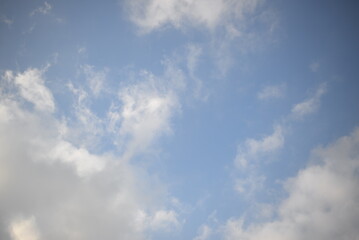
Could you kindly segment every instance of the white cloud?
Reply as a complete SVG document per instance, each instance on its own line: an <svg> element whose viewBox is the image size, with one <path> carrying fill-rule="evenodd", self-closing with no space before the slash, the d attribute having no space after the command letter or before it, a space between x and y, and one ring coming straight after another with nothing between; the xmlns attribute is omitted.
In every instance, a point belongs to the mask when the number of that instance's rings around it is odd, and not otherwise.
<svg viewBox="0 0 359 240"><path fill-rule="evenodd" d="M129 160L135 155L142 153L149 149L161 135L171 133L171 119L174 114L180 110L180 105L178 99L178 95L185 86L184 79L184 74L169 61L164 61L165 69L163 76L157 76L145 70L138 73L131 73L129 78L132 80L126 84L122 84L119 90L113 89L108 89L108 95L113 96L110 105L106 111L106 117L100 117L92 110L93 95L85 90L86 86L75 87L72 83L67 84L69 89L77 99L73 106L75 121L70 121L70 125L75 128L70 131L64 131L66 137L71 138L71 142L84 147L99 150L102 140L109 141L116 146L118 151L122 154L122 158ZM91 81L87 82L91 87ZM72 119L65 119L67 121Z"/></svg>
<svg viewBox="0 0 359 240"><path fill-rule="evenodd" d="M284 85L275 85L271 86L267 86L261 89L261 91L259 91L257 95L258 99L263 100L276 98L280 98L284 96L284 93L285 89Z"/></svg>
<svg viewBox="0 0 359 240"><path fill-rule="evenodd" d="M292 111L292 115L297 118L300 118L305 116L314 112L319 108L320 102L321 97L326 93L327 89L327 85L325 84L321 84L314 95L310 98L309 98L304 101L293 106Z"/></svg>
<svg viewBox="0 0 359 240"><path fill-rule="evenodd" d="M52 93L49 90L45 85L45 81L43 75L46 69L41 70L34 68L30 68L25 71L14 76L13 71L6 71L3 78L8 81L13 81L18 86L21 96L28 101L34 104L36 109L41 111L45 111L52 112L55 110L55 105Z"/></svg>
<svg viewBox="0 0 359 240"><path fill-rule="evenodd" d="M143 211L138 211L136 218L136 228L142 231L155 232L169 232L177 230L181 225L180 221L178 219L178 215L175 211L171 210L162 210L164 209L153 212L152 214L148 213L146 213Z"/></svg>
<svg viewBox="0 0 359 240"><path fill-rule="evenodd" d="M75 128L71 131L66 131L65 134L67 134L69 138L71 138L73 142L79 145L89 147L94 149L100 145L101 138L105 133L105 127L106 121L98 116L92 111L91 107L92 99L90 94L81 86L77 88L71 82L67 86L77 100L73 104L72 108L74 112L75 117L75 121L71 121L71 125Z"/></svg>
<svg viewBox="0 0 359 240"><path fill-rule="evenodd" d="M241 175L236 178L234 187L235 191L248 199L253 198L257 192L263 188L266 178L263 174L260 174L257 170L259 165L264 163L262 159L266 159L270 155L282 148L284 144L284 131L282 126L278 125L274 127L274 132L270 135L265 136L260 139L247 139L244 144L239 145L237 149L237 154L234 161L236 167L241 171Z"/></svg>
<svg viewBox="0 0 359 240"><path fill-rule="evenodd" d="M156 230L158 230L163 229L168 231L174 228L178 228L180 224L177 218L177 214L176 212L172 210L170 211L161 210L156 212L152 218L150 223L151 229Z"/></svg>
<svg viewBox="0 0 359 240"><path fill-rule="evenodd" d="M130 14L130 18L143 32L147 33L165 26L170 25L176 28L182 28L188 25L202 26L210 30L212 30L219 25L224 24L228 18L242 19L245 14L254 10L260 1L254 0L256 1L242 0L238 1L234 0L165 0L136 0L134 1L128 1L127 4Z"/></svg>
<svg viewBox="0 0 359 240"><path fill-rule="evenodd" d="M262 189L264 185L265 177L263 176L259 176L254 174L250 174L250 175L244 178L240 179L236 179L235 188L236 191L241 194L248 198L249 197L253 196L254 193Z"/></svg>
<svg viewBox="0 0 359 240"><path fill-rule="evenodd" d="M192 240L205 240L209 238L212 234L212 230L209 226L205 225L201 226L201 227L198 232L198 236L197 236Z"/></svg>
<svg viewBox="0 0 359 240"><path fill-rule="evenodd" d="M13 240L40 240L40 235L37 228L36 224L36 220L33 216L29 218L21 218L16 220L11 223L10 228L10 232Z"/></svg>
<svg viewBox="0 0 359 240"><path fill-rule="evenodd" d="M195 24L199 24L209 28L215 27L218 23L224 10L224 5L221 0L199 1L190 1L182 0L178 1L172 0L152 0L148 1L140 0L135 1L128 1L131 13L131 20L140 27L142 31L147 32L160 28L169 24L175 27L180 28L184 24L191 22Z"/></svg>
<svg viewBox="0 0 359 240"><path fill-rule="evenodd" d="M313 151L312 162L308 167L299 172L297 176L288 180L285 185L288 195L276 209L277 218L267 222L250 224L249 226L243 226L244 219L230 219L223 229L224 233L225 239L230 240L234 239L253 240L269 239L286 240L315 239L323 240L350 239L357 239L359 232L357 227L359 220L359 177L358 173L359 169L359 129L357 129L349 136L343 137L339 139L334 143L326 147L318 148Z"/></svg>
<svg viewBox="0 0 359 240"><path fill-rule="evenodd" d="M9 71L5 72L3 84L8 89L1 89L0 94L0 154L0 239L27 240L51 239L55 240L66 239L125 239L132 240L149 238L149 231L172 231L180 226L179 216L177 212L168 208L166 204L169 200L165 188L156 178L149 175L145 169L135 165L110 151L102 154L94 153L93 149L81 144L73 144L78 141L70 133L80 131L70 118L65 121L56 119L54 115L36 111L22 103L24 99L33 102L36 108L45 108L37 99L48 100L52 93L42 85L41 70L31 69L16 75ZM144 130L144 134L156 135L162 131L161 124L168 126L168 114L161 111L169 111L168 99L171 95L156 82L142 101L141 95L150 85L150 80L123 89L124 106L128 107L128 113L135 124L127 123L129 128L133 127L134 135L141 139L140 129ZM149 219L148 228L137 228L138 212L143 212ZM87 94L72 86L80 104L87 99ZM142 143L150 144L150 139L145 141L137 140ZM31 93L21 93L21 88ZM32 85L28 85L28 80L32 81ZM18 219L18 215L27 217ZM120 123L119 128L124 129Z"/></svg>
<svg viewBox="0 0 359 240"><path fill-rule="evenodd" d="M234 162L237 168L242 171L241 177L235 179L235 190L239 193L246 197L251 197L264 186L265 176L257 171L260 163L257 159L266 157L271 154L282 148L285 140L284 130L285 124L275 126L273 134L264 137L260 139L255 139L249 138L242 144L238 145L237 152ZM326 84L321 84L312 97L302 102L297 104L293 107L288 119L287 124L292 121L291 117L300 118L317 110L320 104L320 98L325 93L327 88ZM283 84L279 86L270 86L265 88L258 94L258 98L265 99L272 97L277 97L282 94L280 88L284 88Z"/></svg>
<svg viewBox="0 0 359 240"><path fill-rule="evenodd" d="M47 159L53 159L67 163L72 165L76 170L77 174L81 177L87 176L97 172L101 172L105 167L106 161L103 157L90 154L87 149L83 148L84 147L78 148L74 147L71 143L64 141L59 141L49 152L47 156L46 155Z"/></svg>
<svg viewBox="0 0 359 240"><path fill-rule="evenodd" d="M133 148L137 150L148 145L156 136L162 132L166 132L170 131L170 127L168 124L172 113L172 109L176 107L177 103L176 96L171 93L162 93L158 84L151 81L137 84L121 90L120 95L120 99L123 104L121 112L122 123L119 132L120 138L126 138L126 136L132 138L131 142L128 147L130 155L132 155ZM149 76L150 80L153 77Z"/></svg>
<svg viewBox="0 0 359 240"><path fill-rule="evenodd" d="M30 14L30 16L33 16L37 14L42 14L44 15L49 14L52 8L52 4L51 6L48 2L45 1L43 6L41 6L33 10Z"/></svg>
<svg viewBox="0 0 359 240"><path fill-rule="evenodd" d="M145 34L170 27L182 30L185 32L189 29L198 28L203 29L211 33L209 40L206 44L208 48L207 52L211 55L218 69L220 77L225 76L234 62L233 53L239 50L242 53L247 53L260 49L267 43L272 41L274 31L278 23L278 18L274 11L269 10L262 4L265 0L130 0L126 0L124 5L130 19L138 28L141 34ZM251 27L257 24L262 27L256 28Z"/></svg>
<svg viewBox="0 0 359 240"><path fill-rule="evenodd" d="M168 66L164 76L158 77L144 70L139 76L140 80L128 86L121 88L119 95L119 103L113 105L108 114L110 130L118 135L117 142L117 146L125 147L124 154L124 159L131 158L135 153L139 153L146 150L157 138L163 134L171 132L170 119L175 112L179 111L180 107L178 100L177 93L183 86L183 73L179 70Z"/></svg>
<svg viewBox="0 0 359 240"><path fill-rule="evenodd" d="M275 151L279 149L283 146L284 142L283 128L279 125L274 127L274 131L273 134L266 136L259 140L253 139L247 139L244 145L238 145L237 155L235 159L235 162L238 168L245 168L248 164L252 163L247 161L255 160L259 155L270 153Z"/></svg>
<svg viewBox="0 0 359 240"><path fill-rule="evenodd" d="M106 80L108 69L104 68L106 69L100 71L96 71L94 70L94 66L87 65L83 65L85 66L82 66L83 71L88 82L90 88L92 92L95 96L98 96L103 89L104 88L104 84ZM84 50L82 50L84 48L82 48L79 50L79 54L81 49L81 53L83 53Z"/></svg>

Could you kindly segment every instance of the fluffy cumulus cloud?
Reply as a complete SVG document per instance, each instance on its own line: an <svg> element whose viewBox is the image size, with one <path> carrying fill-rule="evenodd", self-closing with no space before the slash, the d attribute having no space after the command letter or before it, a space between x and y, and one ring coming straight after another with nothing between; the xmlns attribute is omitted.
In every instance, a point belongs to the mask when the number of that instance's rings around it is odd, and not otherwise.
<svg viewBox="0 0 359 240"><path fill-rule="evenodd" d="M234 239L253 240L269 239L288 240L313 239L325 240L338 239L357 239L359 235L359 231L357 227L359 220L359 147L359 129L356 129L350 136L346 136L339 139L334 143L326 147L321 147L314 150L312 155L311 164L299 172L298 175L290 179L285 183L285 187L288 193L288 197L282 201L276 209L276 213L277 217L271 221L256 224L244 225L244 219L230 219L223 229L224 233L224 238L230 240Z"/></svg>
<svg viewBox="0 0 359 240"><path fill-rule="evenodd" d="M136 0L134 1L128 1L127 6L129 9L131 20L145 33L161 28L168 25L178 28L183 28L189 24L193 24L198 26L202 26L210 30L214 29L219 25L225 24L228 19L231 18L241 19L246 14L253 11L260 1L239 0Z"/></svg>
<svg viewBox="0 0 359 240"><path fill-rule="evenodd" d="M44 73L37 69L28 69L22 73L14 73L7 71L3 77L0 103L0 239L9 240L76 239L145 239L147 235L154 231L170 230L180 227L179 215L166 204L168 198L164 186L142 169L112 152L94 153L91 148L79 145L69 135L64 133L64 128L70 132L76 131L71 124L58 119L51 112L55 107L51 92L45 85L42 77ZM149 112L153 111L157 113L159 107L165 108L161 100L154 96L145 104ZM145 120L148 115L141 116L145 119L135 123L135 129L147 129L153 127L142 127L141 123L147 124ZM137 93L125 90L128 98L138 98ZM130 110L138 103L130 103ZM161 127L157 126L152 132L156 131ZM34 107L29 106L29 101Z"/></svg>

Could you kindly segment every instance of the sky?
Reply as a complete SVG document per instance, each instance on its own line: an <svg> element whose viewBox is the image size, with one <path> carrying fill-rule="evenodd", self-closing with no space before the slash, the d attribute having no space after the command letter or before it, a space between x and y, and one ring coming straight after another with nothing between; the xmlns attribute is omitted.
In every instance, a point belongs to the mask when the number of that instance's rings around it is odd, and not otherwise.
<svg viewBox="0 0 359 240"><path fill-rule="evenodd" d="M159 240L163 239L186 240L290 240L313 239L323 240L358 239L359 233L359 44L359 5L357 1L317 0L126 0L100 1L6 0L0 3L0 239L5 240L99 240Z"/></svg>

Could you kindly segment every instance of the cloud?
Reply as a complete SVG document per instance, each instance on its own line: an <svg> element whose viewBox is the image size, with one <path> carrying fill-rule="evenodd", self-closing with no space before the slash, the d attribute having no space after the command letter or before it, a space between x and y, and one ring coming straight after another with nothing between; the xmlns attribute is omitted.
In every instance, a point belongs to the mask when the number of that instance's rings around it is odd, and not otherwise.
<svg viewBox="0 0 359 240"><path fill-rule="evenodd" d="M166 66L166 70L164 76L158 77L147 71L142 71L138 77L141 81L136 81L128 86L124 86L118 93L118 98L119 102L115 103L107 113L109 121L109 129L118 136L116 144L119 146L125 146L124 155L125 159L130 158L135 154L145 151L159 136L171 132L170 120L175 112L179 111L180 107L177 94L182 89L184 79L182 71L172 66ZM122 143L126 140L126 144Z"/></svg>
<svg viewBox="0 0 359 240"><path fill-rule="evenodd" d="M165 231L170 231L174 229L177 229L180 225L177 214L176 212L172 210L168 211L164 210L160 210L155 212L152 216L147 216L149 217L145 218L144 227L153 231L160 231L158 230Z"/></svg>
<svg viewBox="0 0 359 240"><path fill-rule="evenodd" d="M202 54L202 48L198 45L193 44L189 44L187 48L188 49L187 62L187 66L190 75L194 75L195 72L198 65L199 59Z"/></svg>
<svg viewBox="0 0 359 240"><path fill-rule="evenodd" d="M257 97L258 99L263 100L271 99L276 98L280 98L284 96L284 93L285 89L284 85L274 85L272 86L267 86L261 89L262 90L258 92Z"/></svg>
<svg viewBox="0 0 359 240"><path fill-rule="evenodd" d="M49 159L53 159L67 163L73 166L76 170L77 174L81 177L87 176L97 172L101 172L105 167L106 161L99 156L94 155L89 153L87 149L83 148L84 147L78 148L74 147L71 143L64 141L59 141L47 154L45 157L49 160Z"/></svg>
<svg viewBox="0 0 359 240"><path fill-rule="evenodd" d="M236 191L241 194L248 198L249 197L253 196L256 192L263 188L264 184L265 178L264 176L259 176L253 173L249 172L249 175L244 178L242 178L236 179L235 188Z"/></svg>
<svg viewBox="0 0 359 240"><path fill-rule="evenodd" d="M319 108L320 102L321 97L326 93L327 89L327 85L325 84L321 84L318 88L314 95L310 98L309 98L304 101L293 106L292 111L292 115L297 118L301 118L316 111Z"/></svg>
<svg viewBox="0 0 359 240"><path fill-rule="evenodd" d="M142 31L147 32L157 29L169 24L177 28L179 28L188 21L197 24L203 25L207 27L212 28L216 26L224 10L224 5L222 1L216 0L210 0L209 2L201 1L186 1L182 0L178 1L171 0L167 1L161 0L154 0L148 1L138 0L136 1L130 1L128 4L131 10L132 15L130 16L132 21L141 28Z"/></svg>
<svg viewBox="0 0 359 240"><path fill-rule="evenodd" d="M53 112L55 109L55 105L54 100L52 94L49 90L45 85L45 81L43 75L46 69L41 70L34 68L30 68L23 72L24 73L19 73L15 75L12 71L6 71L3 78L8 81L13 81L17 86L19 90L20 94L24 99L33 104L37 110L48 112Z"/></svg>
<svg viewBox="0 0 359 240"><path fill-rule="evenodd" d="M79 55L83 55L87 53L88 50L87 49L85 46L81 46L77 48L77 52Z"/></svg>
<svg viewBox="0 0 359 240"><path fill-rule="evenodd" d="M224 238L228 240L234 239L253 240L269 239L288 240L311 239L327 240L336 239L356 239L359 234L357 226L359 222L359 151L359 129L357 129L349 136L342 137L332 144L326 147L322 147L318 148L313 151L311 164L299 172L297 176L287 180L285 187L288 193L288 197L282 201L276 209L277 217L271 221L260 223L254 223L247 226L244 225L244 219L229 219L223 230Z"/></svg>
<svg viewBox="0 0 359 240"><path fill-rule="evenodd" d="M51 6L48 2L45 1L43 6L41 6L33 10L30 14L30 16L33 16L37 14L41 14L44 15L49 14L52 8L52 4Z"/></svg>
<svg viewBox="0 0 359 240"><path fill-rule="evenodd" d="M240 177L236 177L234 189L236 190L236 192L240 194L246 198L253 200L253 198L258 191L262 189L265 184L266 177L258 171L258 166L263 165L263 158L266 158L283 147L285 139L283 127L279 125L274 127L274 132L270 135L265 136L260 139L247 139L244 144L240 144L237 148L237 154L235 158L234 163L237 169L241 171Z"/></svg>
<svg viewBox="0 0 359 240"><path fill-rule="evenodd" d="M319 87L311 98L297 104L293 107L291 113L286 117L284 122L280 125L275 126L273 134L265 136L260 139L254 139L250 138L245 140L243 144L238 145L237 152L234 162L235 166L241 171L241 176L235 180L235 190L239 193L248 198L253 197L256 192L263 188L266 179L265 175L258 171L259 167L263 162L258 161L259 158L264 158L282 148L285 141L285 135L284 128L289 127L292 121L305 116L317 110L320 104L320 97L326 92L327 86L324 82ZM284 85L272 86L266 87L258 94L258 98L263 99L267 99L271 97L278 97L284 87Z"/></svg>
<svg viewBox="0 0 359 240"><path fill-rule="evenodd" d="M209 41L205 42L204 46L209 49L203 50L209 53L213 60L218 71L219 77L225 76L234 62L233 53L239 52L243 54L258 50L268 43L272 41L274 33L279 21L276 13L263 5L264 0L135 0L131 1L127 0L124 5L129 18L137 27L141 34L148 34L157 30L172 28L178 29L185 32L191 29L200 29L210 33Z"/></svg>
<svg viewBox="0 0 359 240"><path fill-rule="evenodd" d="M105 120L99 117L92 111L91 106L92 101L91 96L83 87L76 87L70 82L67 86L77 100L73 104L72 109L73 109L76 121L72 121L71 124L75 126L75 131L70 132L66 131L70 136L73 140L78 139L77 141L81 142L83 146L87 146L88 147L98 145L101 138L105 133L104 125L106 124Z"/></svg>
<svg viewBox="0 0 359 240"><path fill-rule="evenodd" d="M38 230L36 224L35 218L33 216L28 218L23 218L16 220L11 223L10 228L11 235L13 240L38 240L40 239Z"/></svg>
<svg viewBox="0 0 359 240"><path fill-rule="evenodd" d="M9 27L11 27L14 21L15 20L11 19L4 15L3 14L0 18L0 21L4 23Z"/></svg>
<svg viewBox="0 0 359 240"><path fill-rule="evenodd" d="M279 149L283 146L284 142L283 127L279 125L274 127L274 131L271 135L265 136L261 140L251 139L247 139L243 145L238 145L237 155L235 159L236 165L240 168L245 168L248 164L252 164L248 161L256 159L259 155L270 153L275 151Z"/></svg>
<svg viewBox="0 0 359 240"><path fill-rule="evenodd" d="M205 92L205 88L204 87L203 82L198 76L197 78L196 72L201 58L203 54L203 49L200 45L196 44L190 44L188 45L187 46L187 54L186 58L188 74L190 79L192 79L193 83L193 94L195 98L205 101L209 98L208 93Z"/></svg>
<svg viewBox="0 0 359 240"><path fill-rule="evenodd" d="M47 92L46 96L52 96L51 91L42 85L41 70L28 68L24 73L14 74L10 71L6 71L4 77L6 83L0 93L0 164L0 239L24 240L61 239L130 239L148 239L152 231L171 231L177 229L181 224L179 213L168 207L169 202L165 188L156 178L148 174L145 169L133 164L130 160L126 161L114 151L98 153L85 145L78 145L70 133L78 131L70 118L65 121L50 112L46 114L30 107L24 100L32 102L42 110L43 106L37 100L46 98L33 97L40 92ZM152 113L162 116L159 107L166 108L163 102L157 102L159 95L151 96L143 105L139 98L143 92L135 89L145 90L139 82L135 87L128 86L124 92L129 99L136 99L132 103L138 106L145 106L146 117L153 117ZM136 117L135 126L152 134L161 130L161 126L154 124L155 130L148 131L146 118L139 123ZM138 227L139 213L144 213L149 224L144 227ZM143 111L132 105L125 102L130 110ZM22 88L33 94L17 94ZM159 124L167 125L163 120ZM27 85L30 80L33 85ZM148 82L143 87L149 87ZM156 89L161 87L155 84Z"/></svg>
<svg viewBox="0 0 359 240"><path fill-rule="evenodd" d="M209 238L212 234L212 230L209 226L205 225L201 226L201 227L198 232L198 236L197 236L192 240L205 240Z"/></svg>
<svg viewBox="0 0 359 240"><path fill-rule="evenodd" d="M178 103L175 95L170 92L161 92L160 86L156 83L151 81L152 76L148 76L150 82L142 82L128 87L121 90L119 94L120 100L123 104L121 111L121 126L118 132L121 138L125 139L129 136L131 139L128 148L128 152L131 156L133 151L147 146L156 136L162 132L166 132L170 131L169 121L168 121L172 113L172 109L174 109Z"/></svg>
<svg viewBox="0 0 359 240"><path fill-rule="evenodd" d="M83 65L85 66L82 66L82 69L88 82L88 84L92 92L95 96L99 96L100 92L103 90L107 75L108 69L105 69L100 71L96 71L94 70L94 66L87 65ZM82 53L86 50L82 50L85 48L80 48L78 53Z"/></svg>
<svg viewBox="0 0 359 240"><path fill-rule="evenodd" d="M133 1L128 1L127 4L130 14L130 18L145 34L168 25L178 28L182 28L189 25L202 26L210 30L212 30L219 25L224 24L228 18L233 17L240 20L245 14L254 10L260 1L253 1L245 0L237 1L231 0L227 1L223 0L199 0L195 1L191 0L137 0Z"/></svg>

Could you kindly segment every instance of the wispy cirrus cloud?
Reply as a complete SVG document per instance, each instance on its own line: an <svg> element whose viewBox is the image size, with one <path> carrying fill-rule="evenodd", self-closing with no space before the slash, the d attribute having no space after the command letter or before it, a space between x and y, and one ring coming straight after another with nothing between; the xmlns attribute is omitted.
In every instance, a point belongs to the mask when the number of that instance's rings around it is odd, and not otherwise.
<svg viewBox="0 0 359 240"><path fill-rule="evenodd" d="M283 85L275 85L267 86L263 88L258 92L257 97L258 99L263 100L274 99L283 97L285 92L285 85L281 84Z"/></svg>
<svg viewBox="0 0 359 240"><path fill-rule="evenodd" d="M212 230L213 231L210 227L206 225L202 225L199 230L198 233L198 235L194 238L192 239L195 240L205 240L209 238L212 234Z"/></svg>
<svg viewBox="0 0 359 240"><path fill-rule="evenodd" d="M265 136L260 139L247 139L243 145L238 145L237 155L235 159L235 164L240 168L244 168L248 166L248 164L252 164L252 161L255 161L257 157L258 157L262 154L270 153L276 151L282 147L284 143L284 135L283 131L284 131L282 126L279 125L274 127L273 134Z"/></svg>
<svg viewBox="0 0 359 240"><path fill-rule="evenodd" d="M327 91L327 84L323 83L317 89L313 96L304 100L304 101L294 105L292 109L292 115L296 118L301 118L318 110L320 103L321 98Z"/></svg>
<svg viewBox="0 0 359 240"><path fill-rule="evenodd" d="M264 165L264 159L266 159L273 154L279 151L283 147L285 140L284 127L280 125L276 125L274 129L273 133L269 135L266 135L259 139L254 139L250 138L246 139L244 143L238 145L237 149L237 153L235 158L234 163L237 169L241 172L240 176L236 178L234 187L237 192L242 195L248 198L252 198L256 193L264 187L264 183L266 179L265 175L257 171L258 166Z"/></svg>
<svg viewBox="0 0 359 240"><path fill-rule="evenodd" d="M44 6L40 6L32 11L30 14L30 16L33 16L37 14L41 14L44 15L49 14L52 9L52 5L45 1L43 5Z"/></svg>
<svg viewBox="0 0 359 240"><path fill-rule="evenodd" d="M88 85L90 89L95 96L99 96L99 95L104 88L104 84L106 81L107 74L109 69L97 70L94 68L96 67L86 64L82 66L82 69L87 81L88 81ZM82 47L79 51L80 54L84 51Z"/></svg>
<svg viewBox="0 0 359 240"><path fill-rule="evenodd" d="M259 139L247 138L243 143L238 145L234 163L238 170L242 171L241 177L235 180L235 190L240 194L251 197L255 193L263 187L266 178L264 174L257 171L258 167L264 164L263 159L265 159L279 151L285 145L286 133L285 129L287 128L297 120L301 119L310 114L315 112L319 107L321 97L327 92L327 84L323 82L316 90L313 96L299 103L295 104L291 111L291 113L286 116L281 123L276 125L272 134L270 135L266 135ZM270 87L262 89L262 98L271 97L278 94L276 87Z"/></svg>
<svg viewBox="0 0 359 240"><path fill-rule="evenodd" d="M3 24L4 23L10 28L14 22L14 20L9 18L10 17L4 16L6 15L1 15L0 20Z"/></svg>

